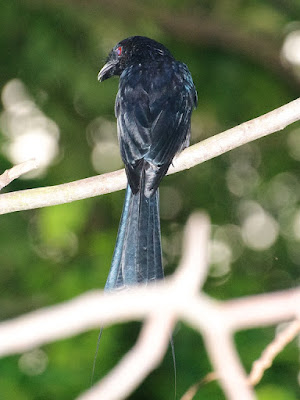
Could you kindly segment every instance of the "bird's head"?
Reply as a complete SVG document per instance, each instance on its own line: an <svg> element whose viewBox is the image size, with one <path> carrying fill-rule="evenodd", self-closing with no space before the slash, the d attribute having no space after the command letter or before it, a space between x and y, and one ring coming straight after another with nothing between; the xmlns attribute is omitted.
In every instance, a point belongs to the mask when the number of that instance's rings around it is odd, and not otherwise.
<svg viewBox="0 0 300 400"><path fill-rule="evenodd" d="M140 36L134 36L123 40L116 45L111 51L107 59L105 64L98 74L98 80L102 82L112 76L118 76L129 66L135 64L141 64L144 62L148 62L152 60L156 60L163 58L173 59L173 57L166 47L152 39Z"/></svg>

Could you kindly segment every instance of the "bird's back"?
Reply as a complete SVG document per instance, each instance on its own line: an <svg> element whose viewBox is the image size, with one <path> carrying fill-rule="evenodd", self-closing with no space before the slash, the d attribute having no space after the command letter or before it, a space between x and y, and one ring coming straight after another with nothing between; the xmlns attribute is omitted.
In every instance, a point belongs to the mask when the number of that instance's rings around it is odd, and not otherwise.
<svg viewBox="0 0 300 400"><path fill-rule="evenodd" d="M149 196L156 190L162 177L166 172L175 155L189 144L191 112L197 103L197 94L189 70L184 64L169 58L165 59L160 58L156 60L151 60L147 63L135 63L124 70L120 77L119 91L116 100L115 110L118 121L118 131L122 158L124 163L131 188L135 192L139 191L141 175L146 173L145 194Z"/></svg>

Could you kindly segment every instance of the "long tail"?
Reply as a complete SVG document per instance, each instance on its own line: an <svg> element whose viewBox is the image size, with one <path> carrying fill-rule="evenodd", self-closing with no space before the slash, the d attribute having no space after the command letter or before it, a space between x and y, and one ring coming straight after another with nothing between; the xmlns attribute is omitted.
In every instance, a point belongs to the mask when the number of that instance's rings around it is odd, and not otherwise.
<svg viewBox="0 0 300 400"><path fill-rule="evenodd" d="M159 194L158 189L149 199L144 195L141 189L137 194L133 194L128 184L126 192L122 215L117 239L110 270L104 290L112 290L118 288L126 287L141 283L145 283L163 278L160 231L159 204Z"/></svg>
<svg viewBox="0 0 300 400"><path fill-rule="evenodd" d="M137 194L133 194L128 184L126 191L122 214L116 243L110 270L105 286L105 290L109 291L119 288L119 289L140 283L146 283L160 279L164 277L162 265L161 239L159 208L159 189L148 199L144 194L142 189ZM176 363L174 345L173 339L171 334L170 342L172 353L175 383L175 399L176 397ZM100 340L102 332L102 327L98 339L97 351L95 357L96 360ZM93 375L94 375L95 361L94 359Z"/></svg>

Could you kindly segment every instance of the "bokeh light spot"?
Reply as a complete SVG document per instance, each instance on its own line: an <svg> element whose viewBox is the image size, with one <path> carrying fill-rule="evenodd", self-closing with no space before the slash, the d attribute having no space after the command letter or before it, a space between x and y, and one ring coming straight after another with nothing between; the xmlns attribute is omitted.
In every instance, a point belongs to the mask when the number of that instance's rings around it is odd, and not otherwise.
<svg viewBox="0 0 300 400"><path fill-rule="evenodd" d="M230 271L230 265L232 258L232 254L231 249L228 244L222 241L218 240L212 240L210 243L210 266L209 275L213 277L219 277L228 274Z"/></svg>
<svg viewBox="0 0 300 400"><path fill-rule="evenodd" d="M6 142L2 148L3 152L14 165L32 159L37 160L39 168L29 173L22 176L22 178L31 178L41 176L50 165L58 154L59 150L58 142L59 138L59 129L55 122L51 120L46 116L38 108L27 92L25 85L19 79L15 79L8 82L3 88L1 96L4 109L1 115L0 122L0 126L7 138Z"/></svg>
<svg viewBox="0 0 300 400"><path fill-rule="evenodd" d="M244 203L244 212L246 215L243 219L241 230L242 230L242 236L245 243L248 247L257 250L265 250L271 247L275 242L278 236L279 230L278 225L274 218L269 214L257 203L251 202L247 202L249 206L248 209Z"/></svg>
<svg viewBox="0 0 300 400"><path fill-rule="evenodd" d="M121 160L118 141L117 136L116 124L104 118L100 117L95 119L88 125L86 133L88 142L92 148L91 158L92 164L95 170L99 173L107 172L118 169L123 165Z"/></svg>
<svg viewBox="0 0 300 400"><path fill-rule="evenodd" d="M48 359L47 355L43 350L39 349L34 349L34 350L24 353L19 359L19 360L18 364L20 369L24 374L32 376L39 375L43 373L46 369L48 364Z"/></svg>
<svg viewBox="0 0 300 400"><path fill-rule="evenodd" d="M300 161L300 129L294 129L288 134L287 139L287 143L288 151L291 157L298 161Z"/></svg>
<svg viewBox="0 0 300 400"><path fill-rule="evenodd" d="M290 64L300 65L300 30L295 30L291 32L286 36L283 46L282 51L283 58L284 57Z"/></svg>

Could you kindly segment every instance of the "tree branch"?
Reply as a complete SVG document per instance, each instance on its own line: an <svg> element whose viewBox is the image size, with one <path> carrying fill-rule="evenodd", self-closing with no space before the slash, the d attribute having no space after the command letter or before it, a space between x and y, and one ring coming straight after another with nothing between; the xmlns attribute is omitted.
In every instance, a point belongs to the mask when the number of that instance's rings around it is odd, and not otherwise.
<svg viewBox="0 0 300 400"><path fill-rule="evenodd" d="M118 400L126 398L160 362L167 349L172 329L174 322L172 317L156 311L147 320L144 324L138 340L136 344L125 356L110 373L91 389L77 398L77 400L97 400L101 399L110 400Z"/></svg>
<svg viewBox="0 0 300 400"><path fill-rule="evenodd" d="M38 168L38 164L36 160L35 159L31 159L15 166L7 170L1 175L0 176L0 190L2 189L14 180L27 173L37 168Z"/></svg>
<svg viewBox="0 0 300 400"><path fill-rule="evenodd" d="M195 166L229 151L242 145L283 129L287 126L295 122L300 120L300 98L291 102L266 114L237 126L194 145L183 151L173 162L174 166L171 166L168 173L172 174ZM61 204L105 194L125 188L126 184L126 177L123 169L113 172L56 186L19 191L0 195L0 214L4 214L16 211L31 209Z"/></svg>
<svg viewBox="0 0 300 400"><path fill-rule="evenodd" d="M267 369L271 366L274 359L284 348L290 342L299 334L300 330L300 318L299 320L295 320L289 324L287 326L283 331L278 334L276 338L271 342L263 352L260 358L254 362L248 380L251 385L257 385L261 379L266 369Z"/></svg>
<svg viewBox="0 0 300 400"><path fill-rule="evenodd" d="M258 384L262 378L264 373L266 369L270 368L276 356L283 350L285 346L289 343L299 334L300 330L300 319L287 324L287 325L275 338L266 348L263 352L260 358L253 363L251 371L247 379L250 386L254 386ZM185 393L181 398L181 400L192 400L201 387L202 386L218 379L216 372L212 372L207 374L204 378L192 385Z"/></svg>
<svg viewBox="0 0 300 400"><path fill-rule="evenodd" d="M11 320L0 323L0 356L22 352L37 346L80 333L86 330L118 322L140 319L147 320L137 344L123 359L107 377L81 396L79 400L88 400L103 398L107 400L124 399L145 377L159 362L166 350L170 332L176 320L181 319L203 334L210 358L227 398L231 400L253 400L255 397L237 354L232 338L234 332L252 327L275 324L283 321L300 319L300 288L228 301L218 302L199 292L199 287L203 282L208 269L207 256L206 252L209 232L207 218L196 213L189 219L185 232L183 259L177 273L166 281L145 287L139 286L126 291L103 294L99 291L90 292L63 304L39 310Z"/></svg>

